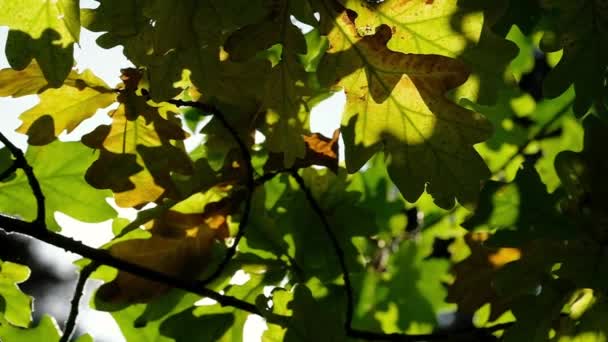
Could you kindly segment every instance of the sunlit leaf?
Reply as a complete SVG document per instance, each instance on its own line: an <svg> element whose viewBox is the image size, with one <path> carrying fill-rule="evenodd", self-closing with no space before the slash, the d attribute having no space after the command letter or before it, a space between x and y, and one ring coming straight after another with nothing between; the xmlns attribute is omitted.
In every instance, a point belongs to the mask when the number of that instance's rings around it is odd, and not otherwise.
<svg viewBox="0 0 608 342"><path fill-rule="evenodd" d="M346 111L342 121L346 155L346 165L349 172L354 172L360 169L373 154L381 150L386 151L389 174L406 199L413 202L426 190L433 196L440 207L453 207L455 197L463 203L475 202L482 181L490 175L487 168L471 145L489 138L491 127L481 114L464 109L451 102L444 96L445 92L464 82L468 76L468 68L457 60L437 55L406 54L390 50L385 44L393 34L388 26L381 26L374 35L360 38L352 21L347 12L328 12L336 17L336 26L328 34L331 47L322 63L320 75L326 82L343 88L347 95Z"/></svg>
<svg viewBox="0 0 608 342"><path fill-rule="evenodd" d="M55 231L61 230L55 219L54 212L60 211L76 219L87 222L101 222L117 215L104 199L110 196L110 192L95 190L85 180L84 175L88 167L96 158L96 154L89 149L76 142L56 142L40 147L31 146L27 151L26 157L33 169L45 196L46 208L45 218L48 228ZM26 220L34 220L36 212L36 203L27 179L24 173L19 172L15 178L5 183L0 182L0 204L4 213L19 216Z"/></svg>
<svg viewBox="0 0 608 342"><path fill-rule="evenodd" d="M111 254L143 266L151 268L163 273L186 278L194 278L208 266L212 243L228 236L227 215L238 209L238 204L228 201L213 201L213 196L209 198L202 196L194 195L188 199L173 206L171 210L164 212L157 218L146 224L146 229L149 234L149 238L139 239L131 239L112 244L109 249ZM118 276L111 282L102 286L97 295L102 301L121 303L147 302L169 290L170 287L138 277L126 272L119 272Z"/></svg>
<svg viewBox="0 0 608 342"><path fill-rule="evenodd" d="M6 261L0 261L0 317L3 316L3 319L12 325L24 328L28 327L32 319L31 315L32 298L21 291L18 285L28 279L30 275L30 271L26 266Z"/></svg>
<svg viewBox="0 0 608 342"><path fill-rule="evenodd" d="M60 331L55 319L48 315L43 315L37 326L27 329L17 328L4 324L0 324L0 338L6 342L31 342L44 341L55 342L59 341L60 335Z"/></svg>
<svg viewBox="0 0 608 342"><path fill-rule="evenodd" d="M10 29L6 47L7 58L14 69L21 70L28 66L34 57L40 65L44 75L52 87L59 87L68 75L73 65L73 44L79 40L80 30L80 23L79 2L75 0L45 1L40 0L27 0L23 1L1 1L0 6L0 26L9 26Z"/></svg>
<svg viewBox="0 0 608 342"><path fill-rule="evenodd" d="M96 187L103 189L113 189L117 205L125 207L135 206L156 200L165 193L169 195L176 191L170 176L171 171L189 175L192 169L191 161L182 149L171 145L171 141L180 141L186 138L186 133L182 128L172 106L153 105L148 103L145 98L134 93L141 75L136 70L124 70L125 89L117 99L122 105L108 114L112 119L111 125L100 125L92 132L82 137L82 142L89 147L101 150L101 157L87 170L87 180ZM105 171L110 167L117 168L123 177L117 177ZM165 154L172 157L168 159L160 156Z"/></svg>
<svg viewBox="0 0 608 342"><path fill-rule="evenodd" d="M503 76L501 72L515 55L516 51L514 46L491 31L492 16L502 5L500 1L488 8L469 5L470 1L443 0L431 1L418 0L405 2L396 0L390 0L374 3L356 0L340 0L346 8L358 13L354 22L359 36L366 36L375 34L383 24L391 28L392 36L388 39L387 46L390 50L406 53L425 54L436 54L455 58L459 57L472 67L474 76L463 86L462 96L472 99L479 99L491 103L495 101L497 90L503 82ZM489 12L484 14L482 10Z"/></svg>

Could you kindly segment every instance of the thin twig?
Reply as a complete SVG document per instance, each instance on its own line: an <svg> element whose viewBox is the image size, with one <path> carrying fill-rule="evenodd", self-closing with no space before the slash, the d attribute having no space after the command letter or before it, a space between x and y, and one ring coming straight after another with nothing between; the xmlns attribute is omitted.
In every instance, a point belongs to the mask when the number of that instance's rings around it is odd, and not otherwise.
<svg viewBox="0 0 608 342"><path fill-rule="evenodd" d="M243 301L231 296L223 295L207 288L200 281L183 279L166 274L113 256L105 250L101 250L85 245L80 242L59 234L46 230L42 230L43 227L38 223L34 222L32 223L19 220L8 216L0 215L0 227L5 231L11 233L17 233L29 236L52 245L80 255L100 264L111 266L119 270L176 288L180 289L213 299L223 306L228 306L233 307L258 315L262 315L259 309L253 304Z"/></svg>
<svg viewBox="0 0 608 342"><path fill-rule="evenodd" d="M224 257L213 272L201 282L206 285L210 283L220 276L228 264L236 253L237 247L245 233L248 226L254 188L255 190L254 170L251 159L251 155L247 146L234 127L228 121L221 111L216 107L212 105L195 101L169 100L168 102L177 106L187 106L199 109L214 116L224 127L230 134L239 147L246 175L246 181L245 185L247 190L244 207L240 223L232 245L228 248Z"/></svg>
<svg viewBox="0 0 608 342"><path fill-rule="evenodd" d="M71 304L70 312L67 320L65 324L64 332L59 342L68 342L76 326L76 321L79 311L79 307L81 298L84 293L84 287L86 283L92 272L99 266L96 262L92 262L84 267L81 271L76 285Z"/></svg>
<svg viewBox="0 0 608 342"><path fill-rule="evenodd" d="M33 170L27 161L22 151L12 143L0 132L0 141L5 145L15 158L16 167L23 169L36 201L37 207L37 212L35 222L43 229L47 231L45 219L45 199L38 181L34 174Z"/></svg>
<svg viewBox="0 0 608 342"><path fill-rule="evenodd" d="M282 170L266 173L260 176L254 180L254 186L256 187L260 186L273 179L277 176L283 173L286 173L294 171L294 169L284 169L286 170Z"/></svg>
<svg viewBox="0 0 608 342"><path fill-rule="evenodd" d="M294 170L290 174L296 181L303 192L314 212L317 214L321 221L323 228L328 236L336 253L343 275L346 294L347 298L346 313L346 319L344 323L344 328L348 334L351 330L353 315L354 301L353 288L351 282L350 277L343 250L325 215L322 209L305 183L304 179Z"/></svg>

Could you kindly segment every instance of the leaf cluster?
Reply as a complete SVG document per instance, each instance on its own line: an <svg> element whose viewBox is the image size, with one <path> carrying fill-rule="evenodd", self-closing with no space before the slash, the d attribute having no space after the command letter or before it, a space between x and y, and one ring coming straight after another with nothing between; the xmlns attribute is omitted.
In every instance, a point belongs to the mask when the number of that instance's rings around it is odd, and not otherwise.
<svg viewBox="0 0 608 342"><path fill-rule="evenodd" d="M21 125L16 131L29 137L25 154L0 133L0 227L6 231L28 235L81 255L79 279L63 333L50 315L32 323L32 299L18 288L29 276L28 266L0 259L0 340L5 341L68 341L74 329L84 282L90 277L103 281L90 305L113 316L127 341L242 341L250 314L261 316L267 324L262 341L426 340L575 341L607 341L608 283L604 270L608 265L607 162L603 155L608 124L608 7L605 1L448 0L374 1L352 0L182 0L102 0L95 9L80 9L77 0L41 1L0 1L0 25L10 27L5 51L10 68L0 70L0 97L38 96L40 102L20 115ZM105 49L120 46L135 67L122 70L119 84L109 85L88 70L77 72L72 52L82 27L100 33L97 44ZM61 235L56 211L84 222L111 222L114 237L97 250ZM339 127L330 138L310 129L312 107L341 91L346 98ZM73 143L59 138L88 119L106 115L105 121ZM134 221L120 217L106 200L111 199L118 207L138 210ZM189 137L203 135L197 147L186 148ZM92 341L91 335L81 335L77 341Z"/></svg>

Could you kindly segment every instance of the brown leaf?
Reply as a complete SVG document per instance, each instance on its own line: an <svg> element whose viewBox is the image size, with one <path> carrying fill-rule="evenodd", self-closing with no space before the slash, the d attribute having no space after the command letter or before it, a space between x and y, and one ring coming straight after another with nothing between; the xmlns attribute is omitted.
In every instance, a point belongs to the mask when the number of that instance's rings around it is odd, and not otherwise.
<svg viewBox="0 0 608 342"><path fill-rule="evenodd" d="M183 175L191 174L193 168L191 160L183 149L176 147L174 142L187 138L187 133L182 129L180 120L175 113L175 107L167 104L156 104L148 101L146 96L139 96L137 92L138 82L141 77L141 72L135 69L124 69L121 78L124 83L117 99L121 106L109 113L112 118L112 124L100 126L90 133L82 137L82 142L89 147L101 150L102 154L87 174L89 183L97 188L112 189L115 193L116 204L122 207L135 207L158 200L162 196L174 198L177 191L171 175L177 173ZM117 176L114 172L111 177L104 174L103 170L110 170L120 162L124 162L121 166L122 173ZM134 174L130 172L136 169L140 170ZM103 179L92 179L95 175ZM134 160L137 167L132 166Z"/></svg>
<svg viewBox="0 0 608 342"><path fill-rule="evenodd" d="M319 133L313 133L310 135L302 135L302 137L306 147L306 153L304 159L297 158L293 166L296 169L309 167L313 165L324 166L337 173L339 160L338 153L339 148L338 144L340 133L339 129L336 129L331 138L326 137ZM282 153L270 153L268 160L264 167L266 171L280 170L283 166L283 158Z"/></svg>
<svg viewBox="0 0 608 342"><path fill-rule="evenodd" d="M110 253L114 256L155 270L169 275L192 279L206 268L209 262L210 251L214 240L221 238L227 233L222 229L214 229L207 224L204 214L185 214L170 210L152 222L150 229L151 237L147 239L136 239L120 242L110 247ZM97 296L105 302L118 303L126 303L147 302L167 292L171 288L165 284L155 282L124 272L119 272L116 278L111 282L103 285L98 292Z"/></svg>

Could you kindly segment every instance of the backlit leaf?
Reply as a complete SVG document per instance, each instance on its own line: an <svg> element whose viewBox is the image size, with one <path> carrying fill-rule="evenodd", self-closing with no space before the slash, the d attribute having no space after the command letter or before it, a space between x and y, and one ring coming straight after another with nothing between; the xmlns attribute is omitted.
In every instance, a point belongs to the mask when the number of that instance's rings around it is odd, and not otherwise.
<svg viewBox="0 0 608 342"><path fill-rule="evenodd" d="M447 0L426 1L422 0L407 1L387 0L375 4L357 0L339 0L346 8L357 13L354 23L360 36L374 35L383 24L391 28L392 34L387 44L388 49L404 53L425 54L436 54L455 58L459 57L471 66L473 75L462 88L466 89L459 94L471 99L478 99L486 103L494 103L496 96L496 90L503 82L503 76L501 72L516 54L516 49L511 43L493 33L491 29L493 13L483 13L479 6L468 6L467 1ZM487 10L495 13L502 5L502 1L495 1Z"/></svg>
<svg viewBox="0 0 608 342"><path fill-rule="evenodd" d="M85 180L84 175L87 168L96 158L96 154L89 149L76 142L61 142L57 141L42 147L30 146L25 155L39 181L46 200L46 222L49 229L56 231L61 229L55 220L54 213L60 211L76 219L87 222L101 222L117 215L104 199L110 196L110 192L95 190ZM26 220L34 220L36 203L24 173L19 172L15 178L5 183L0 182L0 205L4 213L18 216Z"/></svg>
<svg viewBox="0 0 608 342"><path fill-rule="evenodd" d="M468 68L459 61L438 55L426 55L406 54L389 50L385 45L392 35L389 26L381 26L374 35L361 38L347 12L329 12L336 17L336 27L327 34L331 45L319 73L326 83L344 88L347 98L346 109L342 122L346 154L346 165L349 172L358 171L374 153L384 149L387 156L389 174L406 199L413 203L425 190L433 195L439 207L453 207L455 197L463 203L475 202L482 181L490 175L487 168L471 145L489 138L491 127L481 114L464 109L451 102L444 96L445 92L463 83L468 76Z"/></svg>
<svg viewBox="0 0 608 342"><path fill-rule="evenodd" d="M87 180L93 185L101 189L110 188L115 192L116 203L123 207L135 206L154 201L164 194L170 195L176 191L170 177L172 171L187 175L192 170L191 161L183 150L171 144L172 141L180 141L186 138L186 134L176 116L174 107L149 104L144 97L134 94L141 76L136 70L124 70L125 89L117 99L122 104L108 115L113 119L111 125L100 125L92 132L82 137L82 142L89 147L101 150L101 157L87 170ZM111 166L117 168L123 177L117 177L105 171ZM168 152L169 159L160 156Z"/></svg>
<svg viewBox="0 0 608 342"><path fill-rule="evenodd" d="M0 1L0 27L5 25L10 27L6 48L7 59L14 69L21 70L28 66L33 58L37 60L48 83L53 87L59 87L68 75L73 65L73 44L79 40L80 30L80 23L79 2L75 0L60 0L56 1L42 0L26 0L22 1Z"/></svg>
<svg viewBox="0 0 608 342"><path fill-rule="evenodd" d="M32 298L21 291L18 285L28 279L30 275L30 270L25 266L10 262L0 260L0 316L5 320L12 325L24 328L28 327L32 319L31 315Z"/></svg>
<svg viewBox="0 0 608 342"><path fill-rule="evenodd" d="M203 271L209 262L209 258L213 242L226 237L228 233L227 220L228 210L234 210L227 201L228 207L216 204L224 204L220 202L212 203L201 202L196 195L184 202L180 203L151 222L147 223L147 230L151 236L146 239L131 239L113 244L110 248L111 254L143 266L149 267L166 274L189 278L195 277ZM147 302L169 290L168 286L150 281L126 272L119 272L118 276L111 282L102 286L96 295L105 302ZM201 207L205 208L205 212L201 213Z"/></svg>
<svg viewBox="0 0 608 342"><path fill-rule="evenodd" d="M56 321L51 316L44 314L37 326L27 329L17 328L4 324L0 324L0 338L5 342L33 342L44 341L55 342L59 341L60 335L60 331Z"/></svg>

